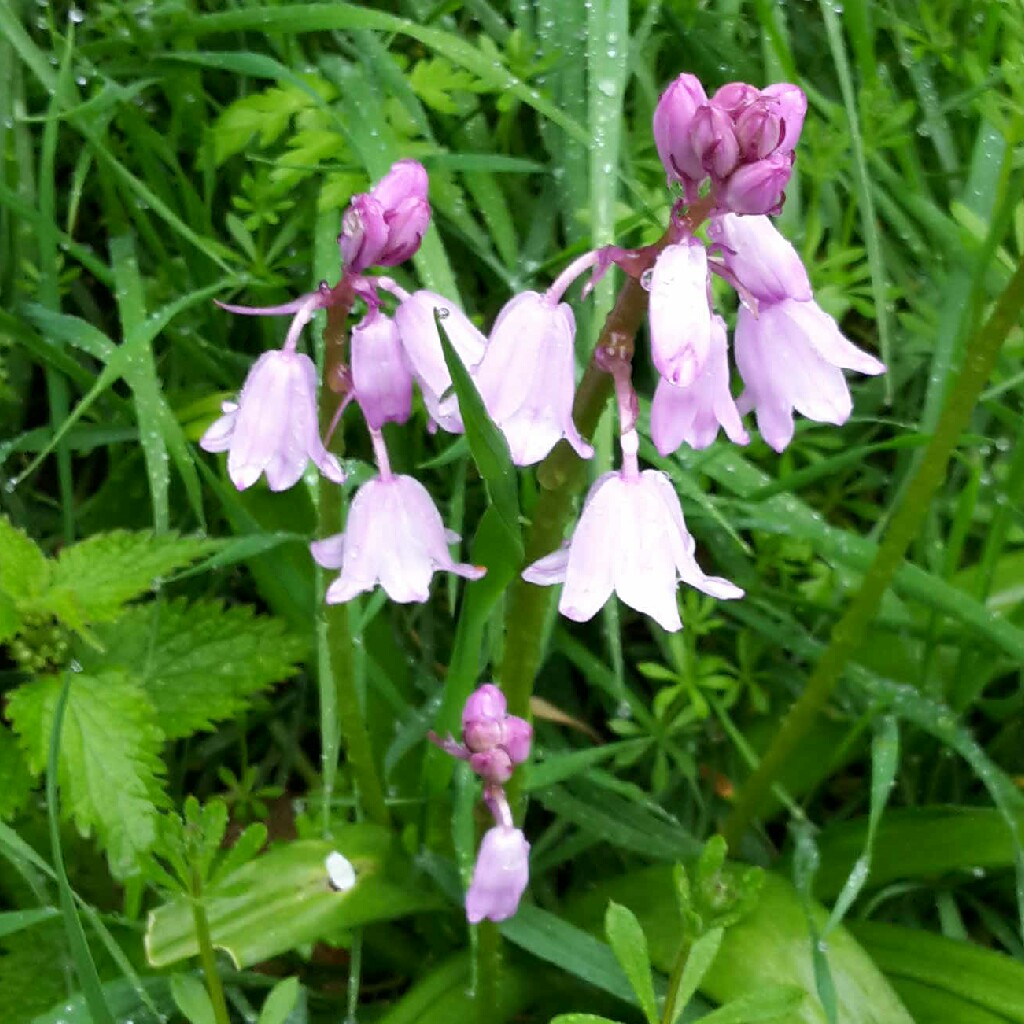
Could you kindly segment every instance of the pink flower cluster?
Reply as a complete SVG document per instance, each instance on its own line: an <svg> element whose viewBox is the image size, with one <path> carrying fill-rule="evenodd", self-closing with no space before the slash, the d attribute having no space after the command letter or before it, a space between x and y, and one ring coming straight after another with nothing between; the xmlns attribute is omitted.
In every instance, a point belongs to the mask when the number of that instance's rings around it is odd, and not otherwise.
<svg viewBox="0 0 1024 1024"><path fill-rule="evenodd" d="M402 160L368 193L354 197L341 222L341 280L278 307L225 309L249 315L293 315L283 348L258 359L238 397L200 439L204 449L228 452L227 471L238 488L249 487L263 474L274 491L295 485L311 462L331 481L342 482L342 468L320 438L314 363L297 351L299 335L318 309L349 314L358 300L367 311L351 329L345 361L327 368L339 404L327 439L348 402L356 400L371 436L378 473L353 496L345 531L312 544L313 557L339 574L327 591L327 602L342 602L380 585L395 602L426 601L434 572L451 571L471 580L483 575L483 568L455 561L450 546L456 542L422 483L391 471L382 427L409 420L417 386L433 427L458 434L464 427L434 317L440 316L492 419L505 436L515 465L537 464L563 439L584 459L593 451L572 420L576 375L574 313L563 297L573 282L590 271L595 278L616 264L648 290L651 359L660 376L651 408L650 434L658 452L667 456L682 444L705 449L722 429L733 443L749 443L742 416L753 411L762 438L780 453L794 437L794 411L819 422L842 424L853 409L843 369L878 375L885 366L845 338L834 320L815 301L806 270L795 250L766 215L781 208L806 110L805 94L795 85L726 84L709 99L698 79L684 73L664 91L654 115L654 138L669 179L683 187L662 241L635 251L609 246L579 256L545 291L522 291L504 304L486 337L449 299L428 291L407 292L389 277L367 271L397 265L414 255L430 220L427 173L416 161ZM665 474L638 465L637 400L632 384L632 351L615 340L594 356L614 380L620 423L621 466L594 482L574 532L562 548L526 567L522 577L536 585L562 584L559 610L578 622L591 618L613 593L669 630L681 629L676 590L680 581L723 600L743 595L738 586L701 571L676 492ZM712 276L729 283L740 299L732 347L742 391L734 396L728 325L712 304Z"/></svg>
<svg viewBox="0 0 1024 1024"><path fill-rule="evenodd" d="M514 827L511 811L503 786L509 780L515 767L529 757L533 728L523 719L507 713L507 703L501 689L487 682L470 695L462 711L462 743L448 737L442 741L432 732L430 739L452 756L467 762L484 783L484 799L496 823L484 836L466 898L466 917L472 924L487 919L500 922L514 915L527 884L529 874L528 857L530 846L521 830Z"/></svg>

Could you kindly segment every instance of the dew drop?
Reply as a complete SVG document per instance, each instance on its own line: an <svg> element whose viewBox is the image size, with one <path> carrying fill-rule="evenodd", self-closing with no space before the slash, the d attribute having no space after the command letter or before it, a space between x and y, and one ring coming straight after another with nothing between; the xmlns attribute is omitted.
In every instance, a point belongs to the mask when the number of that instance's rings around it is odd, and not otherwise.
<svg viewBox="0 0 1024 1024"><path fill-rule="evenodd" d="M647 291L651 290L653 275L653 269L647 269L642 274L640 278L640 283L642 288Z"/></svg>
<svg viewBox="0 0 1024 1024"><path fill-rule="evenodd" d="M68 13L68 20L74 24L80 24L84 22L85 18L84 12L77 8L71 7Z"/></svg>
<svg viewBox="0 0 1024 1024"><path fill-rule="evenodd" d="M450 310L445 307L438 307L436 310L437 317L440 319L447 319L450 314Z"/></svg>

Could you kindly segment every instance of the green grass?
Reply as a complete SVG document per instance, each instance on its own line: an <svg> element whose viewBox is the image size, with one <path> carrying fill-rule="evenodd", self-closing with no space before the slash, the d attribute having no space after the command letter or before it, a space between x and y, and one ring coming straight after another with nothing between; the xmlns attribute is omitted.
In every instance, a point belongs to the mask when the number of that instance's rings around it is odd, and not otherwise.
<svg viewBox="0 0 1024 1024"><path fill-rule="evenodd" d="M997 0L799 4L524 0L396 0L392 4L94 3L72 24L60 5L0 2L0 510L50 553L113 528L206 535L226 541L197 566L157 582L147 601L211 598L254 605L288 623L303 667L218 728L163 746L169 803L227 798L233 828L266 816L273 838L362 843L404 916L374 912L320 935L343 953L285 929L269 974L299 976L302 995L288 1022L474 1020L499 953L507 971L486 1016L542 1022L572 1010L633 1023L643 1013L600 928L609 897L633 907L646 933L660 996L681 934L666 864L693 858L729 817L844 616L887 556L892 578L864 614L812 724L772 774L732 854L771 870L777 922L755 913L726 934L721 963L736 968L728 985L711 972L690 1014L805 972L803 1021L872 1021L871 999L854 1008L848 992L863 981L881 1005L899 996L914 1021L1023 1021L1024 767L1024 331L1010 306L997 338L982 330L1024 257L1024 12ZM602 242L640 246L658 238L671 202L649 130L660 89L684 69L714 88L729 80L799 82L811 103L781 226L805 259L819 300L854 341L887 361L884 378L852 380L856 413L841 430L803 421L782 457L760 441L659 458L645 435L640 454L675 482L704 567L745 587L742 603L680 596L685 632L672 638L619 603L582 627L540 614L536 761L520 787L533 854L532 905L497 933L469 937L459 907L481 821L473 779L428 748L426 732L456 726L462 694L502 665L505 592L438 583L427 605L395 605L369 594L330 622L318 611L323 579L304 549L309 538L336 530L353 487L237 492L196 440L259 353L283 338L282 320L231 317L211 302L278 303L338 275L335 235L347 200L405 156L429 169L434 223L414 261L393 270L402 287L438 290L485 327L515 290L546 287L569 259ZM177 1020L166 977L192 969L186 959L159 973L145 962L146 913L165 900L152 872L113 881L92 837L79 835L56 785L21 794L24 760L5 713L9 695L33 682L10 646L0 646L0 995L11 1022L92 1019ZM487 419L471 426L469 444L426 432L420 408L408 427L388 433L395 467L424 481L472 555L499 571L547 485L532 469L518 474L518 491L489 458ZM960 401L966 424L929 496L914 484L945 410ZM572 291L582 369L623 280L614 271L584 304ZM257 1014L269 988L264 973L218 963L236 1019ZM357 416L346 413L339 446L355 481L365 479L371 450ZM998 350L978 401L963 399L965 374L987 339ZM641 333L635 369L645 424L655 378ZM614 423L597 428L595 474L615 464ZM903 558L889 540L908 501L918 515ZM56 967L34 991L18 983L36 957ZM56 627L47 621L31 635L41 651ZM95 634L69 638L97 658ZM779 977L739 970L762 959Z"/></svg>

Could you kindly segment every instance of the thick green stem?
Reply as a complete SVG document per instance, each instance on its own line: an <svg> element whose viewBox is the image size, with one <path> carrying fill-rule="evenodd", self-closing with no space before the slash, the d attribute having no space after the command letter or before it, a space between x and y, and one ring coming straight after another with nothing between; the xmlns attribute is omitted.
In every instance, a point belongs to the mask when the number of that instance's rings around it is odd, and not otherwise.
<svg viewBox="0 0 1024 1024"><path fill-rule="evenodd" d="M356 682L355 657L347 605L327 605L320 599L318 628L323 788L323 821L325 834L330 832L330 807L338 766L338 734L342 737L361 807L370 820L380 824L389 823L389 815L375 761ZM344 294L338 304L328 309L328 321L324 336L326 352L324 378L329 384L321 390L320 424L325 428L335 413L339 399L330 386L335 379L336 369L343 364L345 351L345 324L353 297L350 292ZM318 535L322 537L338 532L341 527L342 497L338 486L321 477L318 487Z"/></svg>
<svg viewBox="0 0 1024 1024"><path fill-rule="evenodd" d="M486 920L477 925L477 946L475 952L475 964L476 970L474 999L479 1024L489 1024L494 1018L496 1009L499 1005L502 961L502 939L496 923Z"/></svg>
<svg viewBox="0 0 1024 1024"><path fill-rule="evenodd" d="M1024 303L1024 262L1017 269L990 316L971 342L963 369L949 393L941 416L917 470L905 491L902 504L892 518L873 561L849 607L833 629L830 642L812 672L804 692L790 710L760 764L741 791L735 806L722 831L730 849L737 849L741 838L790 756L811 729L878 610L886 590L923 523L933 497L946 478L947 465L958 440L968 423L981 393L994 368L1003 342L1018 320Z"/></svg>
<svg viewBox="0 0 1024 1024"><path fill-rule="evenodd" d="M215 954L205 906L202 900L202 886L196 879L192 899L192 910L200 960L208 992L217 1024L230 1024L230 1018L220 978L217 970Z"/></svg>
<svg viewBox="0 0 1024 1024"><path fill-rule="evenodd" d="M597 363L597 354L603 350L614 352L620 360L629 361L634 350L635 338L647 310L648 294L638 281L644 270L652 266L659 252L682 234L694 231L712 209L710 198L695 204L677 226L669 229L659 242L638 253L632 269L634 274L622 287L602 329L591 360L577 389L573 410L576 425L583 437L592 438L599 420L613 392L612 379ZM530 699L542 654L541 643L544 622L552 595L550 589L528 584L518 577L509 590L504 660L498 676L511 714L530 718ZM586 482L586 463L562 440L542 463L537 475L541 490L524 544L527 564L555 550L562 542L574 505ZM521 817L519 777L515 774L506 788L514 811Z"/></svg>

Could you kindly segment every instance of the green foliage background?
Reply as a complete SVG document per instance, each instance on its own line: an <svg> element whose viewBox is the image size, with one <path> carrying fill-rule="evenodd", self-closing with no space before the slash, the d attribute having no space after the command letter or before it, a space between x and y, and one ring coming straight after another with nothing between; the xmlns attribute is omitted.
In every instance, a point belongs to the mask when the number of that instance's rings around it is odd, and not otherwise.
<svg viewBox="0 0 1024 1024"><path fill-rule="evenodd" d="M237 1019L429 1021L476 1020L489 950L503 949L503 978L486 1019L639 1021L666 1012L680 948L709 957L684 1021L721 1006L717 1020L1024 1022L1022 666L1024 659L1024 335L1016 322L924 523L817 726L783 768L770 801L733 855L769 870L755 906L737 867L705 865L711 893L737 894L746 917L681 893L676 861L694 867L861 583L984 321L1024 253L1024 9L1004 0L870 3L500 0L234 4L92 0L80 8L0 0L0 730L0 1000L10 1021L97 1021L97 999L114 1020L207 1019L206 992L191 973L193 905L204 905ZM620 606L581 629L548 615L537 687L537 756L526 777L533 900L496 935L468 937L459 905L477 841L472 780L424 751L426 733L503 660L501 589L464 602L459 581L438 582L427 606L390 606L376 593L349 606L350 670L387 802L388 825L366 823L350 764L332 759L347 722L323 710L334 683L308 541L336 510L305 484L283 495L236 490L194 443L283 324L225 315L211 299L270 306L337 275L338 220L349 198L406 156L430 170L434 225L399 283L441 291L485 327L513 291L546 284L574 256L598 243L644 244L658 238L671 202L649 130L659 90L684 69L714 88L729 80L799 82L811 104L781 225L805 259L820 303L890 368L884 379L854 381L855 417L841 430L805 423L782 458L759 441L660 458L645 437L641 454L676 482L705 565L743 585L747 599L724 604L682 593L683 633L670 636ZM531 470L512 489L486 453L486 425L469 442L428 435L423 410L388 439L397 468L425 480L451 526L486 551L513 550L540 490ZM615 297L611 277L578 312L581 366ZM331 893L320 870L328 849L342 849L361 870L351 894ZM369 473L366 436L348 416L341 432L351 489ZM593 473L612 465L612 426L599 425ZM267 1002L268 974L299 978ZM637 382L649 398L654 369L639 355ZM213 851L241 847L225 871Z"/></svg>

